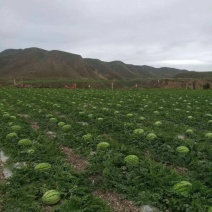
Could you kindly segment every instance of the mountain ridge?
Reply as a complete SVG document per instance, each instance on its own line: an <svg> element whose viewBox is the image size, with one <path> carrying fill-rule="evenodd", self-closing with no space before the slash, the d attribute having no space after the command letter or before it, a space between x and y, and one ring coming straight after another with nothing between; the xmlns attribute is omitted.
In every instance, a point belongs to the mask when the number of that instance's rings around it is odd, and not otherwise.
<svg viewBox="0 0 212 212"><path fill-rule="evenodd" d="M145 65L139 65L127 64L121 61L117 61L105 62L98 59L88 58L84 58L80 55L62 51L58 50L52 50L48 51L40 48L34 47L23 49L7 49L1 52L0 53L0 78L61 78L86 79L93 79L116 80L123 80L130 79L128 80L141 79L153 79L172 78L179 74L189 73L189 71L183 69L179 69L166 67L157 68Z"/></svg>

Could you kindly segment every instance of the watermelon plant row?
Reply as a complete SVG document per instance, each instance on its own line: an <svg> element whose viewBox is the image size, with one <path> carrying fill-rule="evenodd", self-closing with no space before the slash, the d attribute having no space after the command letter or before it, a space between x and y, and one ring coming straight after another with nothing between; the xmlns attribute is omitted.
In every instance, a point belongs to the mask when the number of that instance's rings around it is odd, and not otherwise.
<svg viewBox="0 0 212 212"><path fill-rule="evenodd" d="M45 197L54 196L54 211L68 211L75 207L83 211L110 211L107 205L91 194L95 189L112 190L120 193L122 197L133 201L137 206L148 205L154 206L163 211L207 212L212 205L212 191L211 187L212 171L212 99L210 91L174 90L90 90L24 89L0 89L1 100L0 104L1 120L1 140L0 147L10 156L9 163L14 164L18 162L23 165L18 169L13 169L13 176L1 186L4 193L5 207L10 212L16 207L21 211L27 211L27 207L32 211L45 210ZM59 146L67 146L88 160L89 164L87 170L82 173L78 173L69 166L65 160L65 156L59 150ZM52 167L40 172L34 168L41 163L48 163ZM35 122L40 126L36 132L30 126ZM16 133L11 139L7 137L9 133ZM20 140L29 138L30 142L22 141ZM87 179L94 179L91 185ZM15 198L18 193L23 195ZM50 199L46 198L47 204Z"/></svg>

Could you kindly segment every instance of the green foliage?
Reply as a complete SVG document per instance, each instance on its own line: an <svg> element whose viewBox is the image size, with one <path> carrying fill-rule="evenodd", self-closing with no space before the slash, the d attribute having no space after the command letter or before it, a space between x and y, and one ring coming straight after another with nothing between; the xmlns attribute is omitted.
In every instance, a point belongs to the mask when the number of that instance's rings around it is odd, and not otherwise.
<svg viewBox="0 0 212 212"><path fill-rule="evenodd" d="M49 190L56 189L60 194L61 201L51 207L53 211L110 211L106 203L94 195L90 195L97 189L110 190L120 193L121 197L132 201L139 206L148 204L157 207L162 211L187 212L207 212L212 205L211 198L211 186L212 172L211 153L212 149L210 137L211 127L210 121L212 112L210 92L206 90L198 91L186 90L144 90L140 91L130 90L115 91L103 90L89 90L23 89L22 91L15 89L0 89L0 110L1 120L0 147L9 157L6 165L12 169L13 176L0 184L3 211L43 211L42 195ZM67 164L67 157L61 150L63 146L71 148L72 152L80 154L82 158L89 160L88 167L82 172L75 170L71 164ZM46 171L35 171L35 166L44 162L52 167ZM29 137L30 146L17 146L18 141ZM139 156L130 161L137 166L127 164L126 156ZM57 125L50 122L51 117L61 121ZM21 126L21 130L10 129L13 126ZM190 182L192 187L187 184L182 186L183 181ZM63 131L64 125L69 125L68 130ZM111 146L104 146L98 145L105 142ZM183 196L182 193L184 188L188 189ZM103 148L108 151L96 151ZM161 127L155 124L161 122Z"/></svg>
<svg viewBox="0 0 212 212"><path fill-rule="evenodd" d="M211 84L207 83L203 85L203 89L210 89L210 85Z"/></svg>

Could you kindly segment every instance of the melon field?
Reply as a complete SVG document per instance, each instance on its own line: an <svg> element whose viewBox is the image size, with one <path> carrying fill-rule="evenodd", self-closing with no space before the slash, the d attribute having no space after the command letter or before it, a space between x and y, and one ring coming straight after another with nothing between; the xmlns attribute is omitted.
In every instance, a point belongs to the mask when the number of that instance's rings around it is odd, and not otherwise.
<svg viewBox="0 0 212 212"><path fill-rule="evenodd" d="M103 212L121 211L126 212L144 212L148 211L175 212L212 212L212 93L208 90L164 90L160 89L140 90L83 90L53 89L15 89L1 88L0 93L0 144L1 156L0 179L0 211L13 212Z"/></svg>

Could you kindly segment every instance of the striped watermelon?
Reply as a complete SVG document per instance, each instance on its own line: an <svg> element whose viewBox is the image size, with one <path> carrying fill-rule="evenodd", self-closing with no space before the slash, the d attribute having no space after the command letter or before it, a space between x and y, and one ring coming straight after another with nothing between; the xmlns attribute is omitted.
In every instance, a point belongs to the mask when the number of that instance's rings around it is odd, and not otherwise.
<svg viewBox="0 0 212 212"><path fill-rule="evenodd" d="M62 128L63 131L66 132L70 131L71 127L71 125L64 125Z"/></svg>
<svg viewBox="0 0 212 212"><path fill-rule="evenodd" d="M149 140L153 140L157 138L157 137L154 133L150 133L145 137Z"/></svg>
<svg viewBox="0 0 212 212"><path fill-rule="evenodd" d="M135 155L129 155L125 157L124 160L125 163L130 166L134 166L138 165L139 161L139 158Z"/></svg>
<svg viewBox="0 0 212 212"><path fill-rule="evenodd" d="M179 146L178 148L177 146L177 151L181 153L188 153L189 151L189 149L185 146Z"/></svg>
<svg viewBox="0 0 212 212"><path fill-rule="evenodd" d="M18 145L21 146L30 146L32 144L31 140L27 139L21 139L20 141L19 139Z"/></svg>
<svg viewBox="0 0 212 212"><path fill-rule="evenodd" d="M17 118L14 116L10 116L10 120L11 119L15 120Z"/></svg>
<svg viewBox="0 0 212 212"><path fill-rule="evenodd" d="M57 118L50 118L49 122L50 121L52 123L57 123Z"/></svg>
<svg viewBox="0 0 212 212"><path fill-rule="evenodd" d="M63 127L65 124L65 122L59 122L58 125L59 127Z"/></svg>
<svg viewBox="0 0 212 212"><path fill-rule="evenodd" d="M5 113L3 116L4 119L7 119L11 116L7 113Z"/></svg>
<svg viewBox="0 0 212 212"><path fill-rule="evenodd" d="M48 205L52 205L58 203L60 200L60 193L58 191L54 190L50 190L46 192L45 192L43 196L42 197L43 204L44 203Z"/></svg>
<svg viewBox="0 0 212 212"><path fill-rule="evenodd" d="M205 136L206 138L212 140L212 133L210 132L208 133L206 133Z"/></svg>
<svg viewBox="0 0 212 212"><path fill-rule="evenodd" d="M19 136L15 133L10 133L5 137L8 139L17 138Z"/></svg>
<svg viewBox="0 0 212 212"><path fill-rule="evenodd" d="M47 163L40 163L36 165L34 169L40 171L46 171L51 169L51 164Z"/></svg>
<svg viewBox="0 0 212 212"><path fill-rule="evenodd" d="M89 133L87 133L87 134L82 136L83 140L87 141L91 139L92 137L93 136Z"/></svg>
<svg viewBox="0 0 212 212"><path fill-rule="evenodd" d="M134 135L140 135L144 133L144 130L142 129L135 129L133 132Z"/></svg>
<svg viewBox="0 0 212 212"><path fill-rule="evenodd" d="M187 129L186 132L187 135L191 135L195 133L194 132L192 129Z"/></svg>
<svg viewBox="0 0 212 212"><path fill-rule="evenodd" d="M129 117L133 117L134 115L130 113L125 116Z"/></svg>
<svg viewBox="0 0 212 212"><path fill-rule="evenodd" d="M100 142L97 146L97 150L105 150L111 145L107 142Z"/></svg>
<svg viewBox="0 0 212 212"><path fill-rule="evenodd" d="M32 154L36 151L33 149L28 149L27 152L28 154Z"/></svg>
<svg viewBox="0 0 212 212"><path fill-rule="evenodd" d="M20 131L21 130L21 126L17 125L15 125L10 128L14 131Z"/></svg>
<svg viewBox="0 0 212 212"><path fill-rule="evenodd" d="M186 181L182 181L178 183L173 186L173 190L178 193L184 195L188 194L192 188L192 184L190 182Z"/></svg>

